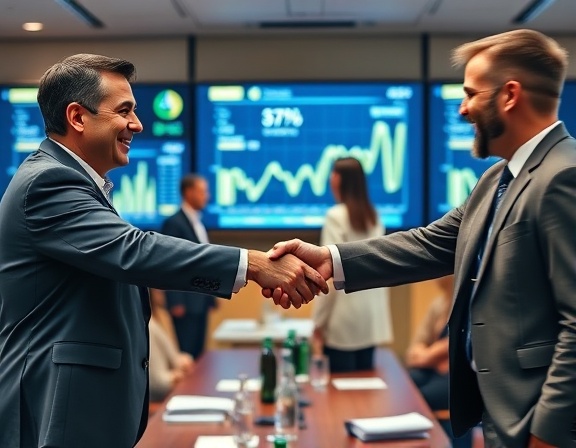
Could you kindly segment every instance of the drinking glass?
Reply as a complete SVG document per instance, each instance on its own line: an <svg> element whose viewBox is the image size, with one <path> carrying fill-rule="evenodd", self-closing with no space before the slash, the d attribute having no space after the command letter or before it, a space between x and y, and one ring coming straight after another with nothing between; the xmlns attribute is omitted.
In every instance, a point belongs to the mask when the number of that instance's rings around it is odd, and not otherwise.
<svg viewBox="0 0 576 448"><path fill-rule="evenodd" d="M327 356L323 355L315 355L311 358L310 367L310 382L312 386L315 390L321 390L325 389L328 384L330 376L329 360Z"/></svg>

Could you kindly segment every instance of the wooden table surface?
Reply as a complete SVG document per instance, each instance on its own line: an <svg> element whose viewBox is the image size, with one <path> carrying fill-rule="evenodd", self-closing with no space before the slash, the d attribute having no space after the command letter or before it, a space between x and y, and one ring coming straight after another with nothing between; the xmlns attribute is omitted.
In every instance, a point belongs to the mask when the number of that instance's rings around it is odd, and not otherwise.
<svg viewBox="0 0 576 448"><path fill-rule="evenodd" d="M389 387L379 390L344 391L335 389L330 383L325 391L316 391L308 384L303 386L302 397L310 401L310 406L302 408L307 428L299 432L298 443L290 445L305 448L357 448L364 447L381 448L385 447L414 448L445 448L450 446L450 441L394 354L389 349L378 349L376 353L376 365L374 370L347 374L334 374L331 378L369 377L376 376L382 378ZM215 388L220 379L234 379L241 373L247 373L251 378L257 376L259 365L259 349L232 349L207 351L197 363L195 371L178 385L173 394L186 394L233 397L232 392L217 392ZM434 425L427 439L399 440L364 443L346 434L344 423L345 419L397 415L415 411L434 421ZM228 423L167 423L162 420L163 407L150 418L147 430L136 448L193 448L198 435L223 435L232 434L232 429ZM258 394L254 392L255 415L274 415L274 405L260 405ZM260 448L271 447L265 436L273 432L272 426L255 426L255 433L260 436Z"/></svg>

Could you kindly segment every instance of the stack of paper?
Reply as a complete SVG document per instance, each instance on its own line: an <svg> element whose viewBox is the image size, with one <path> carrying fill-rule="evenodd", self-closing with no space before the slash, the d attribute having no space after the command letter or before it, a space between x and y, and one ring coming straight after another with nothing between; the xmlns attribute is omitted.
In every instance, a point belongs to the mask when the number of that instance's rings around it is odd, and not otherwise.
<svg viewBox="0 0 576 448"><path fill-rule="evenodd" d="M199 436L196 441L194 448L238 448L237 444L234 440L234 436ZM255 435L246 445L249 448L258 447L259 443L259 437Z"/></svg>
<svg viewBox="0 0 576 448"><path fill-rule="evenodd" d="M169 422L220 422L225 420L227 415L232 412L234 405L233 400L228 398L191 395L176 395L171 398L166 405L166 409L163 415L163 420Z"/></svg>
<svg viewBox="0 0 576 448"><path fill-rule="evenodd" d="M365 390L386 389L387 387L386 383L382 379L378 377L368 377L364 378L343 378L333 379L332 383L335 388L339 390Z"/></svg>
<svg viewBox="0 0 576 448"><path fill-rule="evenodd" d="M369 441L387 439L407 439L424 438L428 437L428 431L433 427L433 423L427 418L416 412L406 414L386 417L354 419L345 422L346 429L352 435L363 441Z"/></svg>
<svg viewBox="0 0 576 448"><path fill-rule="evenodd" d="M240 383L239 379L220 379L216 385L216 390L222 392L236 392L240 390ZM246 381L246 387L248 391L255 392L260 391L261 387L261 380L258 378L251 378Z"/></svg>

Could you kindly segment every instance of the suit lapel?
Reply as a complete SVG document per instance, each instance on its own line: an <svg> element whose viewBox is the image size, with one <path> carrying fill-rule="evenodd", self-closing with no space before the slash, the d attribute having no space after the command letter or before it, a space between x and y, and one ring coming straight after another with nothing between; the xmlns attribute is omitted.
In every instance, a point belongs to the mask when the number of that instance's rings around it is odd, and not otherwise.
<svg viewBox="0 0 576 448"><path fill-rule="evenodd" d="M466 221L471 223L466 228L465 233L459 236L462 240L466 242L461 256L457 258L456 264L457 268L456 277L459 281L455 286L456 291L460 291L469 281L473 266L476 262L480 246L482 244L485 233L486 221L489 214L493 196L497 185L501 170L492 170L486 173L478 184L467 205L467 210L471 210L471 217L466 217ZM503 166L505 162L500 162Z"/></svg>
<svg viewBox="0 0 576 448"><path fill-rule="evenodd" d="M101 203L109 208L117 215L119 214L108 200L100 188L94 180L78 162L57 144L49 139L45 139L41 144L39 150L40 151L45 153L57 160L64 165L76 170L86 178L90 182L101 199Z"/></svg>
<svg viewBox="0 0 576 448"><path fill-rule="evenodd" d="M480 282L492 253L498 234L502 228L515 202L530 182L532 178L532 174L538 167L547 153L560 141L570 136L562 123L549 133L536 147L521 170L517 178L513 181L503 197L500 207L493 221L492 231L485 247L481 265L478 274L478 282ZM503 169L500 169L498 175L500 175Z"/></svg>
<svg viewBox="0 0 576 448"><path fill-rule="evenodd" d="M183 228L187 229L188 236L187 234L185 238L195 243L199 243L199 241L193 226L191 222L188 218L184 211L181 209L179 212L179 219L181 224Z"/></svg>

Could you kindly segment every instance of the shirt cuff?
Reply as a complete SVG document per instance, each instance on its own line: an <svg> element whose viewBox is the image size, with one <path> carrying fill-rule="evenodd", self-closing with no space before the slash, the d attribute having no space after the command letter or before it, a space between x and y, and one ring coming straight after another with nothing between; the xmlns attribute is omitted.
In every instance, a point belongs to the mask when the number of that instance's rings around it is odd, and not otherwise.
<svg viewBox="0 0 576 448"><path fill-rule="evenodd" d="M248 257L248 249L240 249L240 256L238 268L235 281L233 287L233 293L236 293L243 287L247 284L247 279Z"/></svg>
<svg viewBox="0 0 576 448"><path fill-rule="evenodd" d="M341 290L345 288L345 278L341 258L339 251L336 245L327 245L327 247L330 251L332 257L333 269L333 278L334 288L337 290Z"/></svg>

